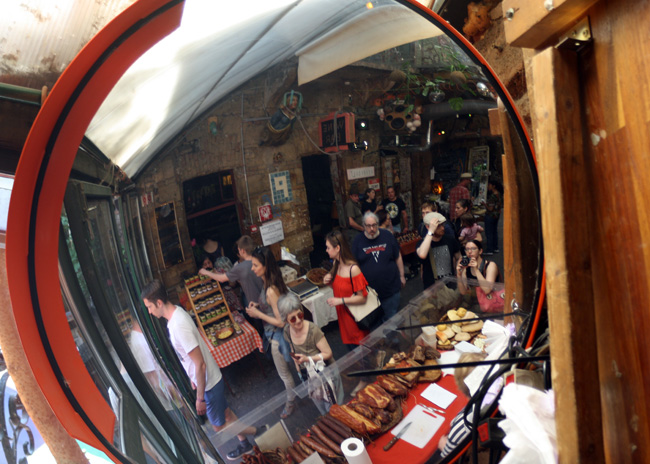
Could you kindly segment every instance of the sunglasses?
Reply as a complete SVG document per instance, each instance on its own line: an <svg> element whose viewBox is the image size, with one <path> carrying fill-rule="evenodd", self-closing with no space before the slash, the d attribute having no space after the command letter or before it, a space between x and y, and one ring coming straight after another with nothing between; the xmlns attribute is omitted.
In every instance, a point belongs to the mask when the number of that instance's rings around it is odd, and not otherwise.
<svg viewBox="0 0 650 464"><path fill-rule="evenodd" d="M297 322L298 321L303 321L304 319L304 314L301 310L297 315L291 316L293 317L288 318L288 322L292 324Z"/></svg>

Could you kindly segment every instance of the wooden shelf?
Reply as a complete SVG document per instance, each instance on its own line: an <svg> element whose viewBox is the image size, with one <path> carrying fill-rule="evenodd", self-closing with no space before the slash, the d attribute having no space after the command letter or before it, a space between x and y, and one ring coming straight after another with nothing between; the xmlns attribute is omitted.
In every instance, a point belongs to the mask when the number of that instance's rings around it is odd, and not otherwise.
<svg viewBox="0 0 650 464"><path fill-rule="evenodd" d="M200 314L204 312L215 308L225 303L223 302L225 301L221 300L209 306L196 310L197 314Z"/></svg>
<svg viewBox="0 0 650 464"><path fill-rule="evenodd" d="M229 317L230 315L230 313L228 312L224 312L216 317L208 320L204 322L201 322L201 323L204 327L225 317Z"/></svg>
<svg viewBox="0 0 650 464"><path fill-rule="evenodd" d="M185 283L185 287L188 289L191 289L203 284L206 283L210 282L212 280L208 277L205 277L205 278L198 280L197 281L190 284ZM196 277L198 276L193 276Z"/></svg>
<svg viewBox="0 0 650 464"><path fill-rule="evenodd" d="M203 284L207 283L205 278L189 284L185 283L185 289L188 297L189 305L194 313L197 325L204 335L206 339L211 340L205 329L208 326L223 319L228 318L234 330L237 326L233 318L221 286L219 282L211 279L208 280L214 287L210 290L194 297L191 296L191 291ZM222 306L226 309L222 313L205 321L201 321L200 315L206 312ZM220 300L205 307L197 309L196 303L205 298L214 295L220 296ZM231 340L232 336L223 341ZM217 342L216 347L221 343Z"/></svg>

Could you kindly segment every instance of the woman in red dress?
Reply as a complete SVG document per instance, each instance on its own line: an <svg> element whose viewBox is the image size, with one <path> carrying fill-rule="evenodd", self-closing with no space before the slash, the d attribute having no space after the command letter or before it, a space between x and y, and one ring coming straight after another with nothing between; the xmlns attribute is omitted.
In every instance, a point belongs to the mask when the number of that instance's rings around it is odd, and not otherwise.
<svg viewBox="0 0 650 464"><path fill-rule="evenodd" d="M328 298L327 303L331 306L336 306L339 326L342 341L350 350L354 349L369 332L360 330L345 303L364 303L367 297L367 282L351 252L348 244L345 238L339 230L335 230L326 235L326 250L329 256L334 262L332 270L324 276L323 282L327 284L332 283L334 297Z"/></svg>

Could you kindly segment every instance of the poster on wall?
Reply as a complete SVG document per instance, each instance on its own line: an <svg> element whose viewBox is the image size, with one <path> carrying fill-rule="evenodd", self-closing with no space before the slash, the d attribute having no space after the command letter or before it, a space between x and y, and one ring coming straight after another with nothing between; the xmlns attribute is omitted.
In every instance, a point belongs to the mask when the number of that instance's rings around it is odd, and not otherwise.
<svg viewBox="0 0 650 464"><path fill-rule="evenodd" d="M293 201L293 195L289 171L280 171L282 172L270 173L269 175L272 197L274 205L285 203Z"/></svg>
<svg viewBox="0 0 650 464"><path fill-rule="evenodd" d="M282 220L276 219L262 224L259 228L262 239L263 245L266 246L282 241L284 238L284 233L282 224Z"/></svg>

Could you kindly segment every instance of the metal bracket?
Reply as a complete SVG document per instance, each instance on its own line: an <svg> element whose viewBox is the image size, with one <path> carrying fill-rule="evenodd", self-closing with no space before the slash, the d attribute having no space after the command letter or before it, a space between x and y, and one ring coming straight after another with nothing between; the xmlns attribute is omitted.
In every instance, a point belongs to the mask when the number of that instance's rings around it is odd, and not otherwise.
<svg viewBox="0 0 650 464"><path fill-rule="evenodd" d="M590 27L589 18L585 17L578 23L566 34L560 39L555 47L556 49L569 50L579 52L593 41Z"/></svg>

